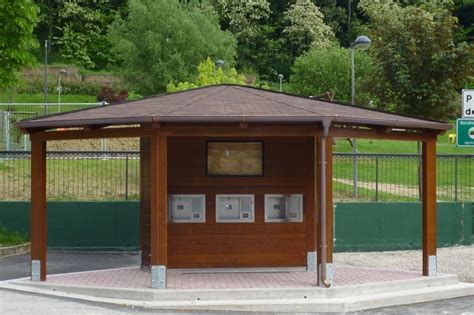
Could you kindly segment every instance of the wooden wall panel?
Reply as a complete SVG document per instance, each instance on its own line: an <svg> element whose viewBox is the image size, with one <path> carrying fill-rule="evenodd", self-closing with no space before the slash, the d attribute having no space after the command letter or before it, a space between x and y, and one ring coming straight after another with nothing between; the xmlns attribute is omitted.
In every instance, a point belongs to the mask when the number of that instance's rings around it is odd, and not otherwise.
<svg viewBox="0 0 474 315"><path fill-rule="evenodd" d="M258 267L281 266L306 266L307 232L315 233L313 228L307 226L308 213L313 211L313 172L313 138L264 138L260 139L228 138L215 139L190 137L191 138L168 138L168 186L169 194L206 194L206 223L198 224L168 223L168 266L172 268L211 267ZM264 142L264 177L207 177L206 172L206 140L260 140ZM304 223L264 223L264 194L280 194L304 194ZM215 223L215 198L216 194L255 194L255 223ZM313 246L314 241L308 242Z"/></svg>
<svg viewBox="0 0 474 315"><path fill-rule="evenodd" d="M140 247L142 255L142 266L150 266L150 231L151 191L150 182L151 184L150 163L150 137L144 137L140 139L140 170L141 174L140 209Z"/></svg>

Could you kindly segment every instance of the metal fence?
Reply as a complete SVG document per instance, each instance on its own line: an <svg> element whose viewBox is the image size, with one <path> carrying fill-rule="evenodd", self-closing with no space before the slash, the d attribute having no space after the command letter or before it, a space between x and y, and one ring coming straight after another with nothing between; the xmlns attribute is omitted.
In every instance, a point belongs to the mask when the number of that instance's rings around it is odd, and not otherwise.
<svg viewBox="0 0 474 315"><path fill-rule="evenodd" d="M139 193L139 152L56 152L47 152L47 197L52 200L121 200L138 199ZM30 152L6 151L0 153L0 200L26 200L30 198L30 177L31 173L30 158Z"/></svg>
<svg viewBox="0 0 474 315"><path fill-rule="evenodd" d="M126 152L70 152L52 152L47 153L47 193L50 200L126 200L139 198L139 153L134 151ZM420 199L420 174L421 160L419 155L393 154L357 154L357 196L354 195L354 175L354 154L336 153L334 157L333 183L334 183L334 200L383 201L415 201ZM474 155L437 155L437 198L441 201L474 201ZM30 198L30 152L4 151L0 153L0 200L26 200Z"/></svg>
<svg viewBox="0 0 474 315"><path fill-rule="evenodd" d="M396 201L415 201L421 199L421 156L414 154L365 154L339 153L334 155L334 169L333 173L334 185L334 197L338 200ZM474 155L437 155L437 200L442 201L474 200ZM357 194L354 193L354 156L357 156Z"/></svg>
<svg viewBox="0 0 474 315"><path fill-rule="evenodd" d="M27 136L22 134L18 128L15 128L15 123L21 120L31 118L37 117L49 114L53 114L75 110L105 105L105 101L98 103L0 103L0 150L10 151L19 150L30 150L30 144Z"/></svg>

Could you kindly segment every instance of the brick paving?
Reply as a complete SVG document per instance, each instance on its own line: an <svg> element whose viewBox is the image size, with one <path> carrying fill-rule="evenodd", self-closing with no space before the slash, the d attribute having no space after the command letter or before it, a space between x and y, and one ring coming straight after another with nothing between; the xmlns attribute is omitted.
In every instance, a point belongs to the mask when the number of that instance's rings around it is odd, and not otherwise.
<svg viewBox="0 0 474 315"><path fill-rule="evenodd" d="M231 289L254 288L297 288L314 287L317 280L316 273L301 271L291 271L282 269L277 271L227 272L217 272L201 270L195 271L189 270L169 269L167 275L169 289ZM126 268L47 276L47 283L90 286L130 288L150 288L150 273L137 267ZM412 271L342 266L334 266L334 286L340 286L413 279L421 277L421 271Z"/></svg>

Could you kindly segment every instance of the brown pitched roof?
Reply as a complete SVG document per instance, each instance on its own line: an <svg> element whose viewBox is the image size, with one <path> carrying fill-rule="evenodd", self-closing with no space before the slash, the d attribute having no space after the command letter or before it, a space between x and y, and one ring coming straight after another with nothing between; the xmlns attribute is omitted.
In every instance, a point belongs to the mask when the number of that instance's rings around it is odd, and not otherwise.
<svg viewBox="0 0 474 315"><path fill-rule="evenodd" d="M402 128L445 130L451 128L449 124L399 115L380 111L346 105L327 101L237 85L216 85L170 94L165 94L120 104L98 107L22 121L16 125L21 128L45 128L76 127L96 125L114 125L135 124L151 122L265 122L288 123L303 123L320 122L324 119L329 119L333 122L340 123L368 125L377 125Z"/></svg>

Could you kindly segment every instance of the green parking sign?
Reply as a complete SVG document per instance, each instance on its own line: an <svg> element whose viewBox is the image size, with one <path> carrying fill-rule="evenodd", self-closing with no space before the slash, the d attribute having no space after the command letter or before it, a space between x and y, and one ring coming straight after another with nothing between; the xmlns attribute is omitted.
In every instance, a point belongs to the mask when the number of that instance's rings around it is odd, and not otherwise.
<svg viewBox="0 0 474 315"><path fill-rule="evenodd" d="M469 147L473 146L474 148L474 119L457 119L456 138L456 142L458 147Z"/></svg>

